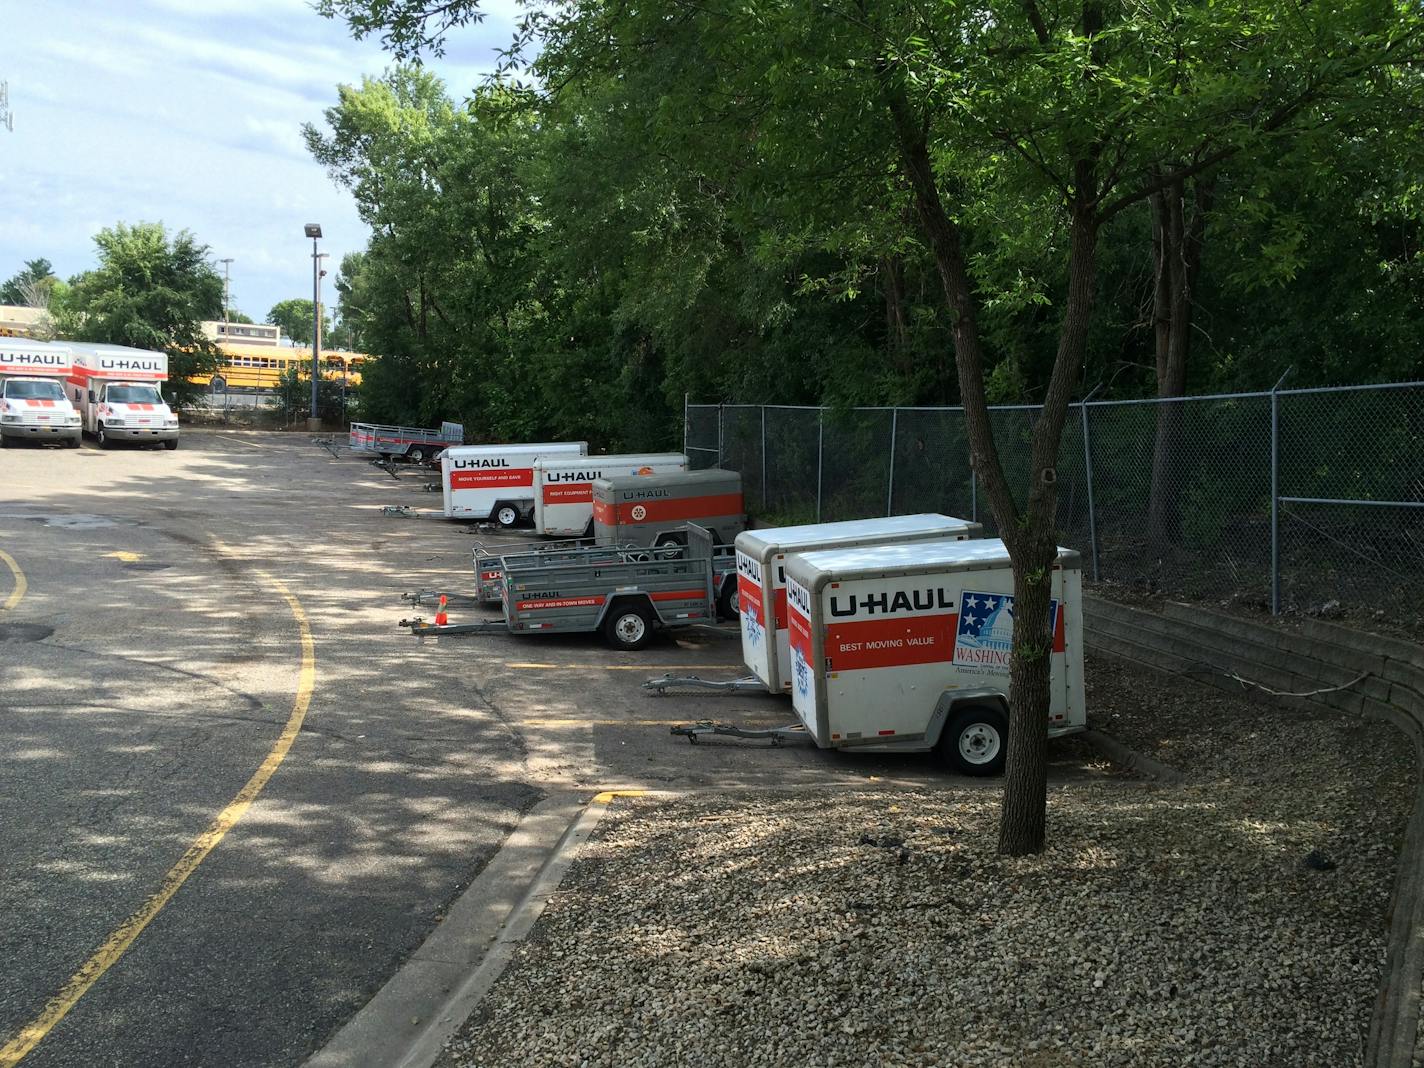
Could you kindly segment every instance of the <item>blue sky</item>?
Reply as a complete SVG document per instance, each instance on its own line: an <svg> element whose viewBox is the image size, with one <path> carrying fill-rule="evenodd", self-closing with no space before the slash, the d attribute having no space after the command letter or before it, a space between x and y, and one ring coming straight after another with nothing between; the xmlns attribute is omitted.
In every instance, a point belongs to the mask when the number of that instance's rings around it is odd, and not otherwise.
<svg viewBox="0 0 1424 1068"><path fill-rule="evenodd" d="M323 298L343 254L363 248L366 235L349 197L307 156L299 134L303 122L322 123L322 111L336 101L336 85L383 71L389 62L376 40L352 41L343 24L316 16L305 0L123 0L119 4L71 0L0 0L6 47L0 51L0 79L8 82L15 132L0 131L0 281L16 272L27 259L46 256L65 279L94 265L93 234L114 222L161 221L171 230L188 229L218 258L231 257L233 305L260 321L275 302L311 294L310 243L301 236L304 222L322 223L329 266ZM459 31L445 59L432 64L457 98L476 85L513 32L515 0L495 0L485 23Z"/></svg>

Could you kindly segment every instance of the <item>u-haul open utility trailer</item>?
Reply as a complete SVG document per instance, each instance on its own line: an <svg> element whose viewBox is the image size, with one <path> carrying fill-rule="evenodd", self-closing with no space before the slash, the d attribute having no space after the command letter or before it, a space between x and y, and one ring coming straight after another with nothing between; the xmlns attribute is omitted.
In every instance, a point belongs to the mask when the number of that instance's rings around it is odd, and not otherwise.
<svg viewBox="0 0 1424 1068"><path fill-rule="evenodd" d="M785 565L787 554L940 540L965 540L979 537L983 529L979 523L934 513L927 513L747 531L736 538L739 585L738 607L741 616L743 662L770 692L790 692L792 686L787 631L787 603Z"/></svg>
<svg viewBox="0 0 1424 1068"><path fill-rule="evenodd" d="M587 442L518 443L450 447L441 454L441 465L444 514L447 518L491 520L507 529L531 517L534 507L534 465L543 456L581 457L587 454Z"/></svg>
<svg viewBox="0 0 1424 1068"><path fill-rule="evenodd" d="M705 529L690 527L688 545L653 553L646 549L619 550L602 547L592 554L556 562L543 553L509 554L501 558L503 619L479 623L436 626L419 619L401 621L417 635L485 633L542 634L601 631L613 648L632 650L646 646L658 629L715 621L719 588L729 594L736 578L731 546L715 547Z"/></svg>
<svg viewBox="0 0 1424 1068"><path fill-rule="evenodd" d="M579 537L591 536L593 524L593 484L597 479L621 476L644 476L688 469L688 460L684 454L625 454L590 456L583 460L562 456L544 457L534 464L534 526L538 533L550 536Z"/></svg>
<svg viewBox="0 0 1424 1068"><path fill-rule="evenodd" d="M486 545L476 546L473 552L473 563L476 582L476 598L481 603L496 604L502 601L504 558L510 556L518 558L521 562L537 559L551 565L583 562L594 559L622 559L621 553L638 547L629 545L609 546L595 546L585 539L572 539L532 545L522 550L514 550L510 546Z"/></svg>
<svg viewBox="0 0 1424 1068"><path fill-rule="evenodd" d="M741 477L738 473L716 468L639 476L621 476L596 480L592 486L594 539L597 544L665 545L685 543L685 524L691 522L710 530L716 543L731 543L745 528L746 520Z"/></svg>
<svg viewBox="0 0 1424 1068"><path fill-rule="evenodd" d="M372 453L385 458L400 456L414 463L423 463L436 457L442 450L461 445L464 439L464 426L459 423L444 421L438 429L364 423L351 423L348 446L354 451Z"/></svg>
<svg viewBox="0 0 1424 1068"><path fill-rule="evenodd" d="M995 774L1002 768L1007 744L1007 705L1014 604L1012 573L1007 549L1000 540L942 541L794 554L786 558L787 606L793 705L804 728L820 748L941 752L950 764L968 774ZM1060 548L1051 576L1050 622L1052 638L1048 732L1053 736L1085 730L1081 563L1078 552Z"/></svg>

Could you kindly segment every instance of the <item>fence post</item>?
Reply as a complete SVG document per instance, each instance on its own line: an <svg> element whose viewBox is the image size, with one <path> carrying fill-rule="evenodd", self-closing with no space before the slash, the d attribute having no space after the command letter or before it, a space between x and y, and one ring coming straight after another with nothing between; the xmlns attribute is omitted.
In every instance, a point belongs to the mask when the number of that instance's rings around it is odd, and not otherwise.
<svg viewBox="0 0 1424 1068"><path fill-rule="evenodd" d="M1085 463L1089 533L1093 582L1100 581L1099 564L1099 550L1096 532L1094 496L1094 485L1090 438L1089 422L1086 405L1102 386L1100 382L1080 403L1080 410Z"/></svg>
<svg viewBox="0 0 1424 1068"><path fill-rule="evenodd" d="M761 511L766 512L767 492L766 474L767 470L766 445L766 405L761 405L761 450L760 454L761 460Z"/></svg>
<svg viewBox="0 0 1424 1068"><path fill-rule="evenodd" d="M723 465L723 435L724 413L724 405L719 403L717 408L718 420L718 438L717 459L716 468L721 469Z"/></svg>
<svg viewBox="0 0 1424 1068"><path fill-rule="evenodd" d="M972 458L970 463L971 473L971 521L977 522L977 474L974 469Z"/></svg>
<svg viewBox="0 0 1424 1068"><path fill-rule="evenodd" d="M822 492L823 458L824 454L823 447L824 415L824 408L819 408L818 413L818 453L816 507L816 520L820 523L822 514Z"/></svg>
<svg viewBox="0 0 1424 1068"><path fill-rule="evenodd" d="M1271 416L1270 470L1271 488L1271 612L1274 617L1280 614L1279 507L1279 413L1278 390L1293 371L1293 366L1288 368L1273 387L1270 394Z"/></svg>
<svg viewBox="0 0 1424 1068"><path fill-rule="evenodd" d="M887 489L887 495L886 516L893 515L893 497L898 419L898 408L892 408L892 420L889 459L889 473Z"/></svg>
<svg viewBox="0 0 1424 1068"><path fill-rule="evenodd" d="M685 391L684 396L684 421L683 428L684 432L683 449L682 451L684 455L688 455L688 446L690 431L690 421L689 392Z"/></svg>

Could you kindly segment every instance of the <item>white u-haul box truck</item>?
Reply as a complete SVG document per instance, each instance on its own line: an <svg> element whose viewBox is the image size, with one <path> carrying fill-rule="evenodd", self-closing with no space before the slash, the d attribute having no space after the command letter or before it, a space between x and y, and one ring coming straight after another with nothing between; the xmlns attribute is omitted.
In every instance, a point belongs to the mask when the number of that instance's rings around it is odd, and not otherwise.
<svg viewBox="0 0 1424 1068"><path fill-rule="evenodd" d="M587 452L587 442L574 442L455 446L445 449L441 455L444 515L448 518L496 521L501 527L510 528L531 517L534 506L534 465L543 456L584 456Z"/></svg>
<svg viewBox="0 0 1424 1068"><path fill-rule="evenodd" d="M534 525L537 532L546 535L572 537L591 536L593 520L593 484L597 479L633 475L650 475L687 470L688 462L685 454L625 454L594 456L579 458L556 456L542 458L534 464Z"/></svg>
<svg viewBox="0 0 1424 1068"><path fill-rule="evenodd" d="M161 384L168 379L168 358L167 353L108 344L69 342L74 351L74 365L68 380L72 397L81 414L85 431L93 435L101 448L108 448L116 441L124 440L142 443L160 443L170 450L177 449L180 431L178 419L161 394Z"/></svg>
<svg viewBox="0 0 1424 1068"><path fill-rule="evenodd" d="M22 439L61 443L70 449L79 447L82 430L80 417L66 395L63 384L71 373L73 358L72 350L68 346L19 338L0 338L0 447Z"/></svg>
<svg viewBox="0 0 1424 1068"><path fill-rule="evenodd" d="M1014 600L1010 557L1001 540L941 541L793 554L786 561L788 617L793 702L798 718L820 748L940 751L950 764L968 774L995 774L1002 768L1007 745L1007 707ZM1060 548L1051 576L1050 624L1052 639L1048 733L1053 736L1085 730L1081 564L1078 552Z"/></svg>
<svg viewBox="0 0 1424 1068"><path fill-rule="evenodd" d="M963 540L979 537L983 528L977 522L931 513L745 531L736 538L738 581L738 609L741 619L743 663L773 693L789 692L792 686L787 631L786 554L947 539Z"/></svg>

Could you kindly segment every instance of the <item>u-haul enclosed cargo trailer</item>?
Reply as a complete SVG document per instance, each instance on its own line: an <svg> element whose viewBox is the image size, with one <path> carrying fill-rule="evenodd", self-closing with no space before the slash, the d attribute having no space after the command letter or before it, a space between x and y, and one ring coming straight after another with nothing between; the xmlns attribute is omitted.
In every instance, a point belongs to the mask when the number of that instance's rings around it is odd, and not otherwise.
<svg viewBox="0 0 1424 1068"><path fill-rule="evenodd" d="M593 483L594 540L599 545L626 544L644 546L687 543L686 523L692 522L710 530L715 542L728 545L744 530L746 522L741 475L716 468L645 476L631 476L600 479Z"/></svg>
<svg viewBox="0 0 1424 1068"><path fill-rule="evenodd" d="M785 561L788 553L948 539L975 539L983 532L979 523L939 514L928 513L747 531L736 537L739 611L741 615L743 662L771 692L789 692L792 684L787 635Z"/></svg>
<svg viewBox="0 0 1424 1068"><path fill-rule="evenodd" d="M950 763L969 774L993 774L1002 768L1007 744L1007 705L1014 604L1012 571L1006 547L997 539L956 542L942 541L794 554L786 558L787 610L793 705L802 724L820 747L921 751L939 748ZM1048 731L1051 736L1085 730L1081 564L1078 552L1060 548L1051 576L1050 626L1052 637Z"/></svg>
<svg viewBox="0 0 1424 1068"><path fill-rule="evenodd" d="M559 442L555 443L515 443L496 445L455 446L445 449L441 456L444 515L448 518L492 520L507 528L531 516L534 505L534 465L543 456L584 456L587 452L587 442Z"/></svg>
<svg viewBox="0 0 1424 1068"><path fill-rule="evenodd" d="M621 476L652 475L688 469L687 457L682 454L628 454L591 456L581 459L559 456L542 458L534 464L534 525L538 533L552 536L581 537L590 535L593 522L593 484L597 479Z"/></svg>

